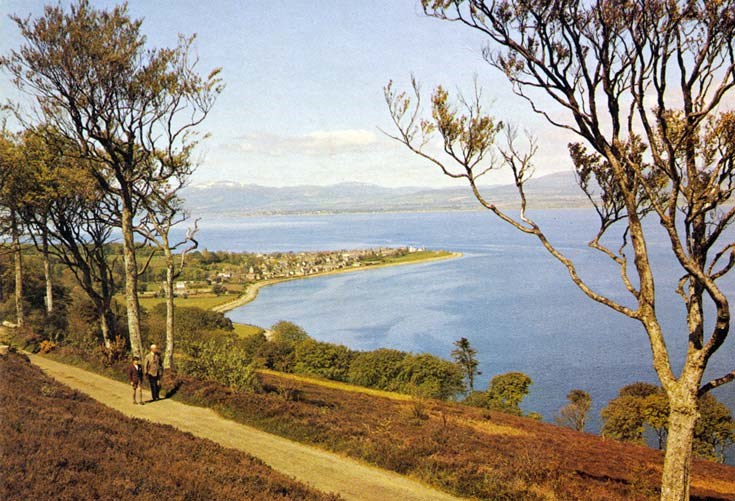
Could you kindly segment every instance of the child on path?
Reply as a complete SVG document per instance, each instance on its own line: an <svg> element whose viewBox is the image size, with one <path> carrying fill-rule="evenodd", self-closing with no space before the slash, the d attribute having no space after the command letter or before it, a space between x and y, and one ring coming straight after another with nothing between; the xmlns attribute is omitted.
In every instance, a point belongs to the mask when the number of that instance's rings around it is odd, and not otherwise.
<svg viewBox="0 0 735 501"><path fill-rule="evenodd" d="M128 377L133 389L133 404L137 404L144 405L142 393L143 369L138 356L134 356L132 363L128 368ZM136 399L136 391L139 396L139 400Z"/></svg>

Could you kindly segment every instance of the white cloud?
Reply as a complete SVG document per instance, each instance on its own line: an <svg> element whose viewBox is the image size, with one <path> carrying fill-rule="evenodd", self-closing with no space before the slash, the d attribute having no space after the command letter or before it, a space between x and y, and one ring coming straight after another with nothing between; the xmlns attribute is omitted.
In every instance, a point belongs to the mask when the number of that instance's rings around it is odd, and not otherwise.
<svg viewBox="0 0 735 501"><path fill-rule="evenodd" d="M251 133L240 138L237 148L240 152L255 153L277 156L288 155L330 156L348 153L356 153L369 151L379 142L376 134L368 130L354 129L344 130L316 131L300 136L284 136L268 133Z"/></svg>

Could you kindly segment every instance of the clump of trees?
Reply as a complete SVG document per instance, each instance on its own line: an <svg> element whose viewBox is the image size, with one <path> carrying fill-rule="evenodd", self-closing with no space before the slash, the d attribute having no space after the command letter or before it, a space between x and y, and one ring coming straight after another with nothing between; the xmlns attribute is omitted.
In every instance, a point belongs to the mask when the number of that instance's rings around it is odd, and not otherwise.
<svg viewBox="0 0 735 501"><path fill-rule="evenodd" d="M496 411L520 416L525 415L519 405L528 394L533 383L532 379L526 374L519 372L508 372L510 373L500 374L495 376L490 380L487 391L482 392L476 391L471 393L464 402L469 405L485 408ZM537 419L541 416L536 413L530 413L526 416Z"/></svg>
<svg viewBox="0 0 735 501"><path fill-rule="evenodd" d="M617 268L615 273L629 301L599 291L581 275L574 261L558 248L528 212L525 185L534 170L535 138L522 145L515 130L489 115L484 109L479 86L472 95L454 100L442 86L429 95L430 113L423 113L420 86L414 81L410 92L397 91L391 81L385 88L385 98L397 132L391 136L451 177L465 181L481 205L514 228L534 238L565 268L574 284L591 299L639 323L650 346L654 368L669 403L667 445L662 476L661 499L688 500L692 450L702 395L735 379L735 369L704 382L708 362L729 337L731 315L727 292L719 285L735 266L735 249L726 232L735 217L731 203L735 181L735 114L728 104L735 87L735 1L648 0L628 3L614 0L540 2L533 0L422 0L425 14L474 30L488 38L483 58L507 80L515 93L550 124L577 137L567 146L581 187L599 216L599 225L588 245ZM687 319L673 335L686 335L687 348L683 363L672 363L657 305L657 273L651 266L648 239L652 226L662 228L668 238L669 260L681 273L675 290ZM500 208L484 194L480 181L503 166L511 172L518 192L518 216ZM645 225L645 218L655 219L657 225ZM437 149L428 147L436 137Z"/></svg>
<svg viewBox="0 0 735 501"><path fill-rule="evenodd" d="M451 399L464 390L462 372L456 364L430 354L414 354L388 349L358 352L341 345L314 340L301 328L290 322L277 322L269 331L242 339L235 336L226 324L229 320L219 313L192 308L176 308L187 314L177 319L188 330L177 333L184 356L180 370L188 374L212 379L236 388L244 389L253 388L252 370L257 367L351 383L366 387L415 395L425 398ZM157 307L157 314L162 315L162 307Z"/></svg>
<svg viewBox="0 0 735 501"><path fill-rule="evenodd" d="M118 286L112 269L119 265L125 294L126 337L133 354L143 355L138 279L155 251L162 251L167 259L167 298L172 306L172 280L180 272L184 262L174 263L172 251L183 244L168 241L171 227L186 220L178 194L196 166L191 155L199 140L198 127L205 120L222 88L218 68L202 77L193 49L194 37L181 37L175 48L147 48L141 20L131 18L125 5L99 10L87 0L80 0L67 7L47 6L38 18L11 17L24 39L21 46L0 58L0 64L30 101L12 108L24 131L16 135L4 128L0 133L0 230L14 252L16 315L18 327L24 327L22 238L30 237L49 265L48 255L67 266L94 306L103 343L108 347L113 337L123 333L113 313L112 296ZM174 308L168 308L169 328L164 359L169 366L173 364ZM121 256L110 255L112 227L121 233ZM47 265L47 308L50 313L54 306L50 269ZM194 249L193 231L186 236L187 250Z"/></svg>
<svg viewBox="0 0 735 501"><path fill-rule="evenodd" d="M638 382L622 388L615 399L611 400L601 413L603 420L602 435L624 441L645 444L647 429L655 435L659 449L664 449L667 442L670 406L666 394L660 387L648 383ZM695 426L693 451L698 456L720 462L724 461L726 448L735 443L735 422L729 409L710 394L706 394L699 398L699 416Z"/></svg>

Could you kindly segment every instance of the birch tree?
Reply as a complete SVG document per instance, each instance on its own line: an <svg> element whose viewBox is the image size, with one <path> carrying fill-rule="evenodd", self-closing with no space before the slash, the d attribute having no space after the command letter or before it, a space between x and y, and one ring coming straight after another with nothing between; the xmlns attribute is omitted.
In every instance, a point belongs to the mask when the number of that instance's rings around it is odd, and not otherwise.
<svg viewBox="0 0 735 501"><path fill-rule="evenodd" d="M187 254L198 247L198 242L195 238L198 228L198 220L194 220L194 226L188 228L184 239L177 242L171 240L171 231L173 227L187 220L188 215L184 209L181 199L176 196L178 188L173 188L157 190L157 196L151 197L145 202L147 213L138 230L149 241L153 243L163 252L165 265L166 275L164 282L164 290L166 301L166 343L163 360L164 367L168 369L174 368L175 333L174 282L182 273L185 265Z"/></svg>
<svg viewBox="0 0 735 501"><path fill-rule="evenodd" d="M167 159L189 154L198 141L196 129L207 116L222 86L216 69L203 78L197 71L197 59L192 56L193 37L181 37L176 48L147 49L141 20L131 19L124 4L108 10L94 8L88 0L78 0L67 11L59 5L47 7L38 19L12 17L24 40L22 46L0 59L0 63L14 78L16 85L35 100L35 113L69 139L77 143L83 156L91 162L91 172L102 191L115 197L119 204L119 224L124 252L125 292L130 342L133 352L140 357L143 353L140 329L140 310L137 292L139 270L135 252L135 227L140 216L141 200L150 195L146 190L165 184L166 180L176 175L169 167L181 164Z"/></svg>
<svg viewBox="0 0 735 501"><path fill-rule="evenodd" d="M112 269L116 259L109 254L109 247L112 242L112 229L118 225L116 219L119 209L115 198L101 190L91 172L90 162L82 158L76 148L76 143L65 138L51 127L40 126L35 130L26 132L26 145L31 145L26 156L29 167L27 174L30 183L29 190L26 195L31 201L30 208L25 215L25 221L32 235L40 235L44 256L52 255L70 270L79 285L91 301L98 321L102 340L106 348L110 348L113 337L117 334L112 306L115 289L114 275Z"/></svg>
<svg viewBox="0 0 735 501"><path fill-rule="evenodd" d="M422 0L426 14L484 34L489 42L482 52L487 62L508 80L514 92L551 125L569 131L579 139L568 146L581 186L599 215L599 228L588 244L618 267L617 276L633 303L632 307L596 290L580 276L574 262L550 242L542 228L527 213L524 186L532 170L532 150L521 150L515 140L496 148L502 126L482 110L479 98L454 102L441 87L431 96L431 117L422 116L418 84L410 92L398 92L391 83L384 91L398 133L393 137L439 167L445 175L466 180L481 205L518 230L533 237L566 268L572 281L590 298L639 323L647 335L654 369L670 403L667 446L662 477L661 499L688 500L693 436L699 410L698 397L735 379L735 369L704 382L704 373L713 354L726 342L730 327L729 299L719 284L735 265L735 245L725 234L735 215L731 200L734 184L735 114L727 104L735 83L735 3L731 0L597 0L593 2L524 0ZM645 218L654 218L667 233L671 259L682 273L676 291L686 313L686 322L675 332L665 333L656 306L656 277L651 267ZM521 207L518 217L502 210L482 194L477 180L504 165L512 169ZM666 336L685 336L688 346L682 369L676 374L666 344ZM438 133L446 158L431 153L425 146L433 133ZM606 245L603 239L615 227L620 227L620 246ZM713 316L705 323L708 302Z"/></svg>
<svg viewBox="0 0 735 501"><path fill-rule="evenodd" d="M26 190L26 180L23 170L24 165L19 138L4 128L0 132L0 234L10 237L9 248L13 257L14 273L14 291L17 328L24 329L26 322L26 318L23 295L24 289L24 273L22 249L21 244L22 224L21 213L24 208L24 194Z"/></svg>

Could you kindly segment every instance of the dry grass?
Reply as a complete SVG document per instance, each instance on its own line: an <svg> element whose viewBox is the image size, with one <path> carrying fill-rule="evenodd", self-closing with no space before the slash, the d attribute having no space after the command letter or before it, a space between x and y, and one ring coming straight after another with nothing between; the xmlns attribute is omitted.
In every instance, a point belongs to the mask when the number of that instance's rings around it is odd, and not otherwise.
<svg viewBox="0 0 735 501"><path fill-rule="evenodd" d="M265 391L261 393L238 393L214 384L181 377L168 383L179 385L178 396L191 402L212 406L229 417L281 435L365 460L381 467L412 476L435 486L463 496L494 499L648 499L656 497L662 461L662 453L648 448L629 445L524 418L434 401L421 401L422 410L416 412L416 400L406 401L372 395L362 391L344 391L342 386L269 372L260 375ZM693 499L735 499L735 490L732 486L735 468L699 460L694 463Z"/></svg>
<svg viewBox="0 0 735 501"><path fill-rule="evenodd" d="M266 371L259 375L264 391L257 393L237 392L215 383L167 373L164 388L178 388L175 398L216 409L227 417L285 437L365 460L378 466L411 476L444 490L467 497L498 499L561 499L566 500L611 499L651 499L656 497L662 462L661 451L630 445L524 418L432 400L418 400L384 392L376 392L349 385ZM735 468L696 459L693 465L693 499L735 499Z"/></svg>
<svg viewBox="0 0 735 501"><path fill-rule="evenodd" d="M276 472L252 457L165 426L128 418L49 378L18 354L0 358L0 460L2 475L0 482L0 499L192 499L247 499L270 500L275 499L310 500L333 499Z"/></svg>
<svg viewBox="0 0 735 501"><path fill-rule="evenodd" d="M403 394L379 390L337 381L323 379L319 379L307 376L295 374L278 372L266 369L260 369L259 372L265 375L279 378L284 381L290 381L309 384L335 390L353 393L358 393L405 402L413 400L413 397Z"/></svg>
<svg viewBox="0 0 735 501"><path fill-rule="evenodd" d="M482 433L490 435L520 436L524 436L528 435L528 432L518 428L497 424L490 421L479 421L475 419L468 419L460 417L456 418L456 422L461 425L467 426Z"/></svg>

